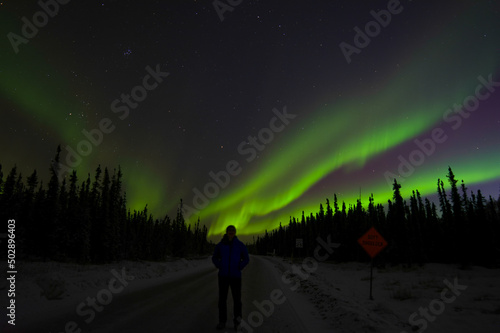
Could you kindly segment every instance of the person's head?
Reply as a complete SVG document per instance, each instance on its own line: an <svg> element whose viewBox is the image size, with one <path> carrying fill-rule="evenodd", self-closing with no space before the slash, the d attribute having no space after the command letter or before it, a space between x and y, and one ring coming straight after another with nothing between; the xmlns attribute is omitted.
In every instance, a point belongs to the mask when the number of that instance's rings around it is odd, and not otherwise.
<svg viewBox="0 0 500 333"><path fill-rule="evenodd" d="M236 230L235 226L231 225L229 225L226 229L226 233L230 241L231 240L232 240L236 234Z"/></svg>

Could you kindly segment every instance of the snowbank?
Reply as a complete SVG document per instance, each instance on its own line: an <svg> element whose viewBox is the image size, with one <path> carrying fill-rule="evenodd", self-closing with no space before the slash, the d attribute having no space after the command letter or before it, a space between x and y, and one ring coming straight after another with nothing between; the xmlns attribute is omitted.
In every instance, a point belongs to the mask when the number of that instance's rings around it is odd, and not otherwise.
<svg viewBox="0 0 500 333"><path fill-rule="evenodd" d="M353 332L398 332L459 332L490 333L498 330L500 326L500 269L488 269L480 267L473 267L467 270L458 270L455 265L433 264L407 269L396 267L381 269L374 268L373 293L373 300L369 300L370 264L356 263L336 264L316 261L317 266L310 262L296 260L293 264L287 259L274 258L275 266L282 276L299 281L301 285L294 291L306 295L314 305L319 317L327 321L334 332L342 333ZM294 267L302 270L297 274L290 274Z"/></svg>

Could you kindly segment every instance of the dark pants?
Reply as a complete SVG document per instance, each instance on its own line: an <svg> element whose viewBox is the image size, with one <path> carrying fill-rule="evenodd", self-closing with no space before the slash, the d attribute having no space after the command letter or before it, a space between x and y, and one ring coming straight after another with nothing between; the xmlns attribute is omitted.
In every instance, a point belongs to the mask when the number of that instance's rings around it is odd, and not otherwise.
<svg viewBox="0 0 500 333"><path fill-rule="evenodd" d="M227 299L229 287L231 288L231 292L234 303L234 320L238 317L242 317L241 289L241 278L228 277L218 276L219 296L218 306L219 310L219 322L226 323L227 319Z"/></svg>

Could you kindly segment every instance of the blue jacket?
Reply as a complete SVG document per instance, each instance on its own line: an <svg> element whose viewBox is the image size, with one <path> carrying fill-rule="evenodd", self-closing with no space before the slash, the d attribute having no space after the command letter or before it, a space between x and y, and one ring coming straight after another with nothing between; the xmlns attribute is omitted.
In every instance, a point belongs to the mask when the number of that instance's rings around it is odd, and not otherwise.
<svg viewBox="0 0 500 333"><path fill-rule="evenodd" d="M219 270L219 276L232 277L241 278L241 272L245 266L249 263L249 258L248 251L245 245L235 236L231 242L229 240L226 235L216 246L212 258L213 263Z"/></svg>

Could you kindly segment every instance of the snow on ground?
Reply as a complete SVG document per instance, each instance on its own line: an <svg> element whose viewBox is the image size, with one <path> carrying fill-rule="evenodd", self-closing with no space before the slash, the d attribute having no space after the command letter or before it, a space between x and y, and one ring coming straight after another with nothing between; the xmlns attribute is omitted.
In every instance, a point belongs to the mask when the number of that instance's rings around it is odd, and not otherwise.
<svg viewBox="0 0 500 333"><path fill-rule="evenodd" d="M332 332L327 322L322 319L319 314L313 303L309 301L307 295L293 290L294 285L283 279L283 272L275 267L280 267L272 257L259 257L259 261L265 264L265 272L260 273L269 278L266 283L273 288L279 295L284 295L280 298L286 302L274 304L276 309L288 306L293 310L279 314L278 311L271 313L272 320L276 316L281 316L280 320L287 323L280 328L275 327L264 332L289 332L286 325L293 325L293 332L306 332L323 333ZM248 307L244 307L244 316L249 322L256 310L260 310L253 306ZM257 298L256 302L266 302L273 301L270 293L269 297L266 301ZM269 328L269 322L271 318L267 318L263 324L264 328ZM256 262L255 256L251 256L251 260L249 266ZM246 283L251 282L246 275L245 278ZM254 332L263 332L259 328ZM265 286L261 285L257 288L264 288ZM250 331L241 331L247 333Z"/></svg>
<svg viewBox="0 0 500 333"><path fill-rule="evenodd" d="M430 332L466 332L483 333L496 332L500 326L500 269L490 269L479 267L462 270L453 265L433 264L407 269L400 267L374 268L373 300L369 299L370 263L345 263L337 264L296 258L294 263L278 257L265 257L273 263L268 266L270 270L274 267L278 283L276 287L282 289L308 327L316 326L315 332L361 333L366 332L396 333L421 331ZM47 318L70 311L74 311L75 305L97 295L99 291L109 288L110 279L125 275L128 283L121 293L132 292L213 267L209 256L202 259L191 260L181 259L168 262L139 262L125 261L103 265L82 265L51 262L37 263L19 263L16 284L16 305L29 305L29 311L20 311L17 315L18 322ZM6 279L1 279L0 284L0 293L7 293ZM326 331L319 327L330 327Z"/></svg>
<svg viewBox="0 0 500 333"><path fill-rule="evenodd" d="M123 261L101 265L84 265L54 262L17 262L16 293L15 301L19 309L30 309L26 311L19 311L16 315L17 322L31 322L38 319L49 318L70 311L74 311L76 304L86 301L87 297L96 297L99 291L108 289L111 279L118 280L120 276L127 281L126 285L120 293L124 294L162 283L171 279L177 279L191 273L213 267L210 257L206 257L202 259L178 259L164 262L132 261ZM0 283L0 294L7 293L6 279L2 279ZM114 285L117 287L123 285L118 282Z"/></svg>
<svg viewBox="0 0 500 333"><path fill-rule="evenodd" d="M373 300L369 299L370 263L347 263L337 264L307 260L296 260L292 264L289 259L273 258L275 266L284 279L300 281L300 286L294 291L306 295L314 305L320 318L328 321L332 331L341 333L354 332L358 333L365 332L464 332L485 333L496 332L500 327L500 269L489 269L477 266L463 271L453 265L433 264L405 269L400 266L381 269L374 267L373 274ZM302 267L301 271L293 275L293 265L297 268Z"/></svg>

